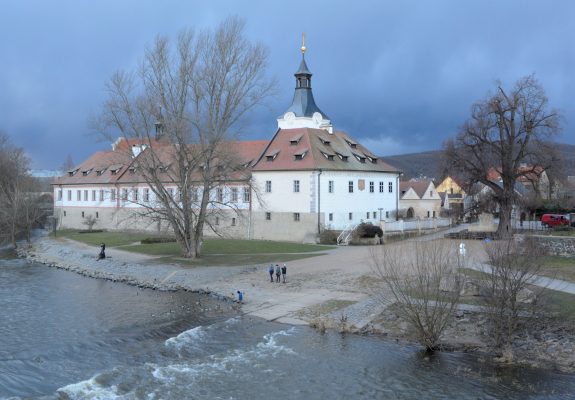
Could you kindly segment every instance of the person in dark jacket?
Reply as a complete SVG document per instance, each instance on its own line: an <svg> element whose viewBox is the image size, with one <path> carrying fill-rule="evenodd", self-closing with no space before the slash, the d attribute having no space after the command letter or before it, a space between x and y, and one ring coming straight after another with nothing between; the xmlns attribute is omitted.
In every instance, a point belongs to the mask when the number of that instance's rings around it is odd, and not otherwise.
<svg viewBox="0 0 575 400"><path fill-rule="evenodd" d="M106 258L105 251L105 245L103 242L100 247L101 247L100 254L99 252L97 260L105 259Z"/></svg>
<svg viewBox="0 0 575 400"><path fill-rule="evenodd" d="M269 269L268 267L268 271L270 276L270 282L274 283L273 276L274 272L274 268L273 264L270 264Z"/></svg>
<svg viewBox="0 0 575 400"><path fill-rule="evenodd" d="M285 263L284 263L282 268L281 269L283 279L283 283L286 283L286 281L287 267Z"/></svg>
<svg viewBox="0 0 575 400"><path fill-rule="evenodd" d="M279 265L277 263L276 265L276 270L275 268L276 278L276 282L279 283L280 283L281 270Z"/></svg>

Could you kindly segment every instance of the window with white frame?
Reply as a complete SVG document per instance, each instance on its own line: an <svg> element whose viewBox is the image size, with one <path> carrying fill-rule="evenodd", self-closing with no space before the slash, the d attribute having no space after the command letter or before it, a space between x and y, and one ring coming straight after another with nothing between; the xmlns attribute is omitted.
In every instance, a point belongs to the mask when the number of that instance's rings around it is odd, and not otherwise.
<svg viewBox="0 0 575 400"><path fill-rule="evenodd" d="M172 188L168 188L168 194L170 199L172 199L174 196L174 189Z"/></svg>
<svg viewBox="0 0 575 400"><path fill-rule="evenodd" d="M138 200L139 194L139 190L137 188L133 188L135 189L132 189L132 198L134 202L137 202Z"/></svg>
<svg viewBox="0 0 575 400"><path fill-rule="evenodd" d="M81 201L81 190L77 190L77 201Z"/></svg>
<svg viewBox="0 0 575 400"><path fill-rule="evenodd" d="M294 180L293 183L293 190L296 194L297 193L300 191L300 181L298 180Z"/></svg>
<svg viewBox="0 0 575 400"><path fill-rule="evenodd" d="M379 192L382 193L384 192L384 183L385 182L381 181L379 183Z"/></svg>
<svg viewBox="0 0 575 400"><path fill-rule="evenodd" d="M267 220L271 220L271 212L266 212L265 215L265 219Z"/></svg>
<svg viewBox="0 0 575 400"><path fill-rule="evenodd" d="M388 191L389 193L393 193L393 182L389 182L388 185Z"/></svg>
<svg viewBox="0 0 575 400"><path fill-rule="evenodd" d="M198 202L199 200L199 192L198 188L192 188L192 201L194 202Z"/></svg>
<svg viewBox="0 0 575 400"><path fill-rule="evenodd" d="M294 220L294 221L299 222L300 220L300 213L295 213L293 214Z"/></svg>
<svg viewBox="0 0 575 400"><path fill-rule="evenodd" d="M331 180L329 181L328 182L328 192L330 193L334 193L334 182L335 181Z"/></svg>
<svg viewBox="0 0 575 400"><path fill-rule="evenodd" d="M61 201L62 199L62 190L58 190L58 201Z"/></svg>
<svg viewBox="0 0 575 400"><path fill-rule="evenodd" d="M96 201L96 190L92 190L92 201Z"/></svg>
<svg viewBox="0 0 575 400"><path fill-rule="evenodd" d="M104 201L104 191L105 190L101 189L99 191L99 200L100 202Z"/></svg>
<svg viewBox="0 0 575 400"><path fill-rule="evenodd" d="M375 211L371 214L373 215L373 219L376 219L377 218L377 214Z"/></svg>
<svg viewBox="0 0 575 400"><path fill-rule="evenodd" d="M369 183L369 191L370 193L374 193L374 183L375 182L371 181Z"/></svg>
<svg viewBox="0 0 575 400"><path fill-rule="evenodd" d="M250 202L250 188L248 187L244 187L243 194L243 201L247 203Z"/></svg>
<svg viewBox="0 0 575 400"><path fill-rule="evenodd" d="M349 193L353 193L354 191L354 183L353 181L349 181L348 184L348 191Z"/></svg>
<svg viewBox="0 0 575 400"><path fill-rule="evenodd" d="M271 180L267 180L265 184L265 192L266 192L270 193L272 190L272 184Z"/></svg>
<svg viewBox="0 0 575 400"><path fill-rule="evenodd" d="M128 190L125 188L123 188L121 194L122 192L121 198L122 200L127 201L128 199Z"/></svg>
<svg viewBox="0 0 575 400"><path fill-rule="evenodd" d="M385 217L388 218L389 218L389 211L386 211L385 213Z"/></svg>
<svg viewBox="0 0 575 400"><path fill-rule="evenodd" d="M238 189L236 188L231 188L231 201L235 203L238 202Z"/></svg>
<svg viewBox="0 0 575 400"><path fill-rule="evenodd" d="M333 213L329 213L328 215L328 219L330 222L333 221Z"/></svg>
<svg viewBox="0 0 575 400"><path fill-rule="evenodd" d="M84 201L88 201L88 190L84 190Z"/></svg>
<svg viewBox="0 0 575 400"><path fill-rule="evenodd" d="M370 219L370 212L366 212L366 219Z"/></svg>
<svg viewBox="0 0 575 400"><path fill-rule="evenodd" d="M217 188L216 192L217 196L217 201L221 203L223 202L223 188Z"/></svg>
<svg viewBox="0 0 575 400"><path fill-rule="evenodd" d="M143 191L143 198L144 202L149 202L149 188L144 188Z"/></svg>
<svg viewBox="0 0 575 400"><path fill-rule="evenodd" d="M110 194L111 192L110 200L112 201L116 201L116 189L111 189L111 190Z"/></svg>
<svg viewBox="0 0 575 400"><path fill-rule="evenodd" d="M351 212L349 212L348 217L349 220L352 220L353 218L353 213Z"/></svg>
<svg viewBox="0 0 575 400"><path fill-rule="evenodd" d="M67 200L70 201L72 200L72 192L71 190L67 190Z"/></svg>

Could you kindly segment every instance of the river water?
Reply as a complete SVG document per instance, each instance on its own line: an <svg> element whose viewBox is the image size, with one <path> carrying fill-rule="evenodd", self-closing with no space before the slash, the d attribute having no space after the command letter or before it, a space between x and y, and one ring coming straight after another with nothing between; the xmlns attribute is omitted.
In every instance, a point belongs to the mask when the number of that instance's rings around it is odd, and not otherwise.
<svg viewBox="0 0 575 400"><path fill-rule="evenodd" d="M575 376L536 370L500 368L480 362L473 356L459 353L442 353L429 357L414 346L400 344L378 337L318 333L308 327L290 327L240 315L216 300L189 293L167 293L82 277L76 274L14 259L0 253L0 398L85 399L436 399L575 399Z"/></svg>

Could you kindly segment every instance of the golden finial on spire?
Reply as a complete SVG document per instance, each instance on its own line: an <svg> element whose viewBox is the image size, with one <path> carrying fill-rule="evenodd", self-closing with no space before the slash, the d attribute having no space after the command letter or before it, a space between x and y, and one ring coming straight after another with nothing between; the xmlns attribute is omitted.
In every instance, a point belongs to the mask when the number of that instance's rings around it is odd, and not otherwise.
<svg viewBox="0 0 575 400"><path fill-rule="evenodd" d="M302 43L301 50L302 54L304 54L306 50L305 41L305 32L303 32L302 35Z"/></svg>

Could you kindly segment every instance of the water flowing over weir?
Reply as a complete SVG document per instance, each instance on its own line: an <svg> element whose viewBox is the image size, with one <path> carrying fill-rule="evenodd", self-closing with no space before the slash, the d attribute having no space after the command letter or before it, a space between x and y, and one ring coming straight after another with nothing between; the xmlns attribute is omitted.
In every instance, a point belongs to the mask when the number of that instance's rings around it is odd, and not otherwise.
<svg viewBox="0 0 575 400"><path fill-rule="evenodd" d="M93 399L350 399L436 399L440 398L477 399L558 399L575 398L575 376L528 369L498 368L461 353L442 353L432 356L423 353L415 346L394 343L379 337L317 333L310 328L281 325L237 314L215 299L189 293L172 293L141 289L121 284L87 278L68 272L15 260L1 259L0 267L0 398Z"/></svg>

